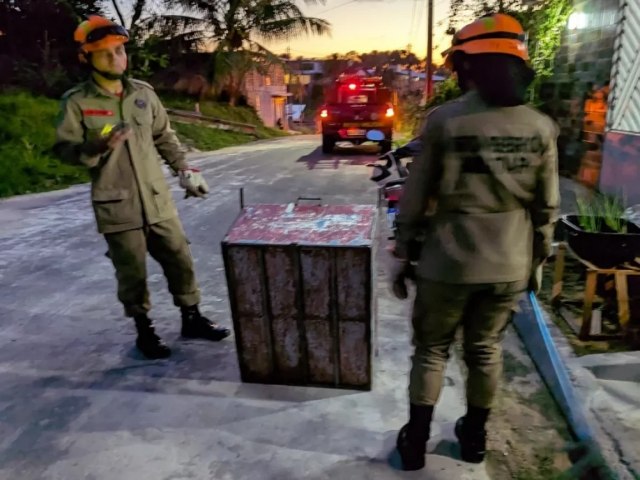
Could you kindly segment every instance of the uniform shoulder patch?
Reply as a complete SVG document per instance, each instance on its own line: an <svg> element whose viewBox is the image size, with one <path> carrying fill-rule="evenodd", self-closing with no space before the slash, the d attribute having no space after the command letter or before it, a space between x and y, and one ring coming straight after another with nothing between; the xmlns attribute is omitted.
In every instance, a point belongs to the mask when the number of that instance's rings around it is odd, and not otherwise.
<svg viewBox="0 0 640 480"><path fill-rule="evenodd" d="M79 92L83 90L84 86L84 83L83 83L73 87L62 94L61 99L64 100L69 98L74 94Z"/></svg>
<svg viewBox="0 0 640 480"><path fill-rule="evenodd" d="M154 90L154 87L150 84L144 81L136 79L130 79L131 82L137 86L143 86L152 90Z"/></svg>

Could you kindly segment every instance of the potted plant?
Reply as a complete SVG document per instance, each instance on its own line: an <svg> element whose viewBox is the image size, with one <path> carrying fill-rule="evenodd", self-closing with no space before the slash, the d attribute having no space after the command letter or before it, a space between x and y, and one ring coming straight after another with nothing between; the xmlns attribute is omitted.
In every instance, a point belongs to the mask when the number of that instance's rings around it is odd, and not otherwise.
<svg viewBox="0 0 640 480"><path fill-rule="evenodd" d="M581 258L600 268L612 268L631 261L640 256L640 228L634 223L627 220L623 203L618 197L597 193L591 201L578 200L578 214L562 215L561 220L565 230L567 243L573 252Z"/></svg>

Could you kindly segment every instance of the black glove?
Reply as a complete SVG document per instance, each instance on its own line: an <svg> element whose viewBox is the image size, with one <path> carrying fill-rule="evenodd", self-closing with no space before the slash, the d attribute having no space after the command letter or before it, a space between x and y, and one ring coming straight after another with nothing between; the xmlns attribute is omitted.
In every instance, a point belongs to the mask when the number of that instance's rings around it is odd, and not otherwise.
<svg viewBox="0 0 640 480"><path fill-rule="evenodd" d="M392 283L392 290L395 296L399 299L403 300L408 298L408 289L407 282L411 281L415 282L416 278L415 273L415 269L412 263L406 262L403 266L402 270L396 272L395 278L393 278Z"/></svg>
<svg viewBox="0 0 640 480"><path fill-rule="evenodd" d="M80 152L90 157L101 155L108 152L110 149L108 138L95 138L97 139L90 140L79 146Z"/></svg>

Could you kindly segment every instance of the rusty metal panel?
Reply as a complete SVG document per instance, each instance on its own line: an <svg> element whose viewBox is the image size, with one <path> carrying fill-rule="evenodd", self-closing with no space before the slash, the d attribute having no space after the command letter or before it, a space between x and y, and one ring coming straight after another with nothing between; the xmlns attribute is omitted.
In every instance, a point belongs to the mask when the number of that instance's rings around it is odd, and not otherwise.
<svg viewBox="0 0 640 480"><path fill-rule="evenodd" d="M346 321L339 324L339 334L340 340L339 344L340 354L340 382L346 385L355 386L367 386L371 380L370 374L371 370L370 365L370 330L365 323L359 322Z"/></svg>
<svg viewBox="0 0 640 480"><path fill-rule="evenodd" d="M350 206L331 205L303 206L291 205L259 205L245 208L222 242L239 357L243 381L260 381L265 383L310 384L367 389L371 387L371 360L374 324L372 305L372 252L377 210L375 206L362 205Z"/></svg>
<svg viewBox="0 0 640 480"><path fill-rule="evenodd" d="M292 248L274 247L265 250L265 262L272 327L272 342L274 350L276 376L283 382L298 382L303 380L304 374L304 367L302 359L298 321L300 314L297 303L298 276L296 258L296 250Z"/></svg>
<svg viewBox="0 0 640 480"><path fill-rule="evenodd" d="M231 302L235 311L234 320L234 329L236 333L236 344L239 355L240 366L244 377L253 381L267 380L273 372L272 356L270 350L270 335L265 316L263 299L265 294L259 273L262 269L261 253L259 248L243 247L232 247L227 249L229 284L233 286L230 290Z"/></svg>
<svg viewBox="0 0 640 480"><path fill-rule="evenodd" d="M331 384L336 382L336 347L332 330L332 284L331 280L332 272L332 258L330 250L314 248L315 249L302 249L300 254L301 258L304 308L304 324L306 335L309 375L312 382Z"/></svg>
<svg viewBox="0 0 640 480"><path fill-rule="evenodd" d="M338 285L338 308L340 320L344 321L348 320L367 321L369 317L369 289L371 281L370 274L370 251L367 249L341 249L336 252L337 279Z"/></svg>
<svg viewBox="0 0 640 480"><path fill-rule="evenodd" d="M366 385L370 379L371 365L371 307L371 253L370 249L341 249L336 251L336 257L338 305L339 337L340 367L340 381L352 385Z"/></svg>

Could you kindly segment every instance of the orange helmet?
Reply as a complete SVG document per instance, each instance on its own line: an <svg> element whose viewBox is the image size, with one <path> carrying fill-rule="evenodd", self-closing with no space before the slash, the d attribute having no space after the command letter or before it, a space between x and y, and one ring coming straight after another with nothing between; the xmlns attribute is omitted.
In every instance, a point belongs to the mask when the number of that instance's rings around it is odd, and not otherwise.
<svg viewBox="0 0 640 480"><path fill-rule="evenodd" d="M529 58L526 42L526 35L524 29L516 19L509 15L497 13L483 17L465 26L454 35L451 47L441 54L446 57L445 64L448 68L452 68L452 54L457 51L463 52L467 54L474 54L497 53L515 56L527 62Z"/></svg>
<svg viewBox="0 0 640 480"><path fill-rule="evenodd" d="M80 44L81 53L85 55L91 52L126 43L129 39L129 35L125 28L103 17L96 15L92 15L78 26L74 34L74 40Z"/></svg>

